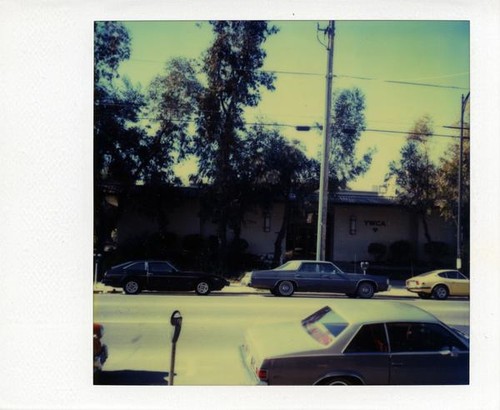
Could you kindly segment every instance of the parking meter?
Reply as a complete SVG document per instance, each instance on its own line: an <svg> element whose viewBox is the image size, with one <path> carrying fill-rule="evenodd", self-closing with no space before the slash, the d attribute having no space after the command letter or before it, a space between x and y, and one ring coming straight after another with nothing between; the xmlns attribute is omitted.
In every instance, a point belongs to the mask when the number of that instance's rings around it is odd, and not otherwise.
<svg viewBox="0 0 500 410"><path fill-rule="evenodd" d="M174 326L174 330L172 338L172 343L176 343L179 337L181 331L182 323L182 318L181 313L177 310L172 313L170 321L172 326Z"/></svg>
<svg viewBox="0 0 500 410"><path fill-rule="evenodd" d="M369 262L365 261L362 261L360 264L362 271L363 269L363 274L366 275L366 270L367 270L369 266Z"/></svg>
<svg viewBox="0 0 500 410"><path fill-rule="evenodd" d="M171 325L174 327L172 338L171 361L169 376L169 385L173 385L174 383L175 362L176 346L181 330L182 324L182 317L181 312L177 310L172 313L170 320Z"/></svg>

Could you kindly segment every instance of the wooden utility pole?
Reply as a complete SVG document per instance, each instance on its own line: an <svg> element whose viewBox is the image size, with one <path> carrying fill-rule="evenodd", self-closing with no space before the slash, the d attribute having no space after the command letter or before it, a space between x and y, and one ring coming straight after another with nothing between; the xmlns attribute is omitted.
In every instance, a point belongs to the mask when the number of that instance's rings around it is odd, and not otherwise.
<svg viewBox="0 0 500 410"><path fill-rule="evenodd" d="M316 256L316 260L325 260L326 252L326 237L327 225L328 203L329 158L330 157L331 119L332 90L333 74L333 63L334 45L335 25L335 21L330 21L326 32L328 36L328 44L327 48L328 54L327 64L326 87L325 122L323 140L320 179L319 197L318 204L318 214L317 237Z"/></svg>

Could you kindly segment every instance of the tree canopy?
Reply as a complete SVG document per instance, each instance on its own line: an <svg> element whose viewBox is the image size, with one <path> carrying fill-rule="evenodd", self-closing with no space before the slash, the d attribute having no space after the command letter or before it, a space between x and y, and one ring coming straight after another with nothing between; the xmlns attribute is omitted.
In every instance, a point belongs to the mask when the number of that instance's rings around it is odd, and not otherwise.
<svg viewBox="0 0 500 410"><path fill-rule="evenodd" d="M181 183L174 170L175 165L189 157L197 159L197 170L189 180L202 191L200 217L216 223L220 271L225 269L229 245L239 240L246 213L253 208L268 209L277 197L284 202L285 210L276 238L274 253L276 262L284 255L282 247L289 221L291 208L317 189L319 178L319 161L307 157L300 143L286 139L276 128L257 125L250 127L245 122L245 109L259 104L262 90L274 90L275 75L262 70L266 56L263 46L268 37L277 33L279 29L264 21L214 21L210 23L215 37L206 51L197 61L180 57L166 61L163 72L154 77L145 94L126 79L120 79L118 73L120 63L130 57L131 38L123 24L114 22L98 22L95 28L95 109L96 182L109 181L132 185L139 182L147 188L173 186ZM331 191L346 187L348 182L363 174L370 166L373 150L358 157L356 147L365 126L365 100L362 92L355 88L335 93L330 164ZM158 188L153 205L164 234L167 220L164 210L166 201ZM233 238L228 238L228 231L233 231Z"/></svg>
<svg viewBox="0 0 500 410"><path fill-rule="evenodd" d="M361 90L357 88L339 90L334 96L334 100L332 114L330 168L331 191L335 192L339 189L346 189L347 183L355 179L363 174L369 169L374 151L370 149L359 159L356 152L356 148L362 133L366 128L365 111L365 97Z"/></svg>
<svg viewBox="0 0 500 410"><path fill-rule="evenodd" d="M432 241L431 235L426 218L431 212L435 206L436 200L436 185L437 167L431 160L428 147L428 138L434 134L431 116L424 116L415 122L414 127L409 131L406 144L401 148L401 157L399 161L392 161L389 166L389 170L388 179L394 176L397 187L397 193L398 199L401 204L414 211L421 217L424 227L424 233L428 242Z"/></svg>

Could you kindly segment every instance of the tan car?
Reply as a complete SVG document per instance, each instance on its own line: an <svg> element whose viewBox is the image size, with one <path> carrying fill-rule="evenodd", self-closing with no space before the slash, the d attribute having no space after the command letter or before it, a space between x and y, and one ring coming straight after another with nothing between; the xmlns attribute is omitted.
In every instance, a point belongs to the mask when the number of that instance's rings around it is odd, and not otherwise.
<svg viewBox="0 0 500 410"><path fill-rule="evenodd" d="M420 298L427 299L432 297L436 299L443 300L448 298L448 296L470 296L470 280L460 272L456 270L433 270L411 278L406 281L406 289L411 292L417 293Z"/></svg>

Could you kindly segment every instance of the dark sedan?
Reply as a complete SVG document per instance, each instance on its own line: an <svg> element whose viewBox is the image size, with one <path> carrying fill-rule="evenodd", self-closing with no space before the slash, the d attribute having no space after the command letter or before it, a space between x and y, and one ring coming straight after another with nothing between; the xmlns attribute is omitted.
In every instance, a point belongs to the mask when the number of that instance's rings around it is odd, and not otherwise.
<svg viewBox="0 0 500 410"><path fill-rule="evenodd" d="M332 262L303 260L292 260L279 267L271 270L255 271L249 274L248 286L260 289L268 289L276 296L291 296L295 292L316 292L343 293L350 297L370 298L377 292L389 290L389 281L387 277L370 275L345 273Z"/></svg>
<svg viewBox="0 0 500 410"><path fill-rule="evenodd" d="M215 275L201 272L185 271L179 270L170 263L166 261L159 261L143 260L141 261L130 261L114 266L105 273L102 283L108 286L123 288L126 294L137 294L144 290L167 291L194 291L199 295L208 295L211 291L223 289L225 286L229 286L229 282L225 278Z"/></svg>
<svg viewBox="0 0 500 410"><path fill-rule="evenodd" d="M356 309L350 300L337 299L331 306L326 306L302 320L296 318L287 322L258 325L247 330L241 350L244 361L255 384L278 385L424 385L469 384L469 341L467 336L441 322L433 315L415 306L400 302L375 300L356 302Z"/></svg>

